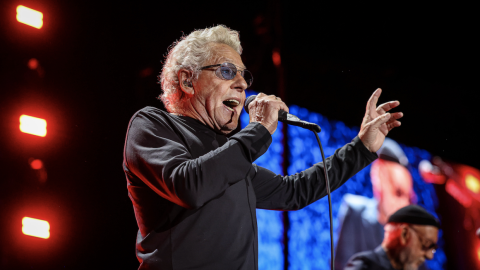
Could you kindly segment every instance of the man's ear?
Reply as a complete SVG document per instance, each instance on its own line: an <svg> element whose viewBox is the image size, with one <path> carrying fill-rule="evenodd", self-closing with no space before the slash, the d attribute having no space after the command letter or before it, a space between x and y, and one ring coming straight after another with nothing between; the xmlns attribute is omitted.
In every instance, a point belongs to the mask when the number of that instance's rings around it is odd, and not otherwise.
<svg viewBox="0 0 480 270"><path fill-rule="evenodd" d="M184 69L180 69L178 72L177 77L178 75L180 89L188 96L192 96L194 93L194 91L192 79L193 75L191 71Z"/></svg>
<svg viewBox="0 0 480 270"><path fill-rule="evenodd" d="M402 246L405 246L408 242L410 237L410 233L408 227L409 226L405 226L401 229L400 236L400 242Z"/></svg>

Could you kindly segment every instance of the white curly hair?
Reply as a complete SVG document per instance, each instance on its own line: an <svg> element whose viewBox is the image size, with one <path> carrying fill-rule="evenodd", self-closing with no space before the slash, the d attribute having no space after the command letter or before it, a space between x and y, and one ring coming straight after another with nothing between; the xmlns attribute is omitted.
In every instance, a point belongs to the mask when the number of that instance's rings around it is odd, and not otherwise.
<svg viewBox="0 0 480 270"><path fill-rule="evenodd" d="M186 36L182 36L180 41L176 41L171 45L168 53L161 73L158 77L163 91L159 97L169 112L177 113L181 112L183 103L182 100L185 96L179 85L178 73L180 69L185 69L192 72L191 82L197 80L200 73L199 68L203 66L205 62L214 56L211 44L214 43L219 43L228 45L241 55L242 51L238 31L232 30L222 24L214 27L196 30Z"/></svg>

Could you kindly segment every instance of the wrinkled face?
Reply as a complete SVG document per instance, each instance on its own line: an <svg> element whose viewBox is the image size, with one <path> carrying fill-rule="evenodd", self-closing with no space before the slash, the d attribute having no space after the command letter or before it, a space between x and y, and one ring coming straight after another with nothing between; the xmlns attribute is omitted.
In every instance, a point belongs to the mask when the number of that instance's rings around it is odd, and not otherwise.
<svg viewBox="0 0 480 270"><path fill-rule="evenodd" d="M413 192L412 179L408 170L403 166L395 162L383 160L377 160L374 165L372 165L372 178L377 177L377 181L371 182L374 183L375 194L379 202L382 212L389 216L401 208L411 204L411 197ZM375 171L375 176L373 174Z"/></svg>
<svg viewBox="0 0 480 270"><path fill-rule="evenodd" d="M404 250L404 256L402 256L404 259L404 270L416 270L423 264L425 260L433 259L434 254L435 250L431 247L436 244L438 240L438 229L433 226L409 225L412 226L408 228L410 234L410 238Z"/></svg>
<svg viewBox="0 0 480 270"><path fill-rule="evenodd" d="M238 124L239 117L245 101L245 90L248 85L238 71L233 80L226 80L218 77L215 73L216 67L202 70L197 80L193 83L195 92L191 102L195 110L206 124L215 130L224 134L228 134L236 128ZM234 64L239 71L245 68L240 56L234 49L227 45L223 44L212 44L213 57L206 62L203 66L208 66L228 62Z"/></svg>

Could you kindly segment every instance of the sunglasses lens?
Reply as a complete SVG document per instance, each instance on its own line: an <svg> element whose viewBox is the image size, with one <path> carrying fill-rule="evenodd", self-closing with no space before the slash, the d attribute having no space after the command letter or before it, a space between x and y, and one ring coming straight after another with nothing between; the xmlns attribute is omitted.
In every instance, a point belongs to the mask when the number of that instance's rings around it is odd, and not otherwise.
<svg viewBox="0 0 480 270"><path fill-rule="evenodd" d="M253 81L253 77L251 73L247 70L245 70L241 72L242 77L244 78L248 86L246 87L248 88L252 85Z"/></svg>
<svg viewBox="0 0 480 270"><path fill-rule="evenodd" d="M216 72L217 76L227 80L231 80L234 79L237 74L237 69L235 65L231 63L223 63L217 70ZM246 87L248 88L252 85L253 81L253 77L249 71L247 70L241 70L243 71L239 71L241 75L245 80L246 81L248 86Z"/></svg>
<svg viewBox="0 0 480 270"><path fill-rule="evenodd" d="M225 79L229 80L233 79L236 75L236 73L237 71L235 66L229 63L226 63L221 66L220 65L220 70L221 76Z"/></svg>

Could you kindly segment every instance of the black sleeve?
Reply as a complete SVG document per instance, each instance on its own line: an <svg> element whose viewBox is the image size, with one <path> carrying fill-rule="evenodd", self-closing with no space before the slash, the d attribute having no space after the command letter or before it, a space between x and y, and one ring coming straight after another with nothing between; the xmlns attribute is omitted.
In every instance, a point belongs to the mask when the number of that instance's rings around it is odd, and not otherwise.
<svg viewBox="0 0 480 270"><path fill-rule="evenodd" d="M271 142L271 136L267 129L258 123L252 123L237 134L231 137L227 143L211 152L197 158L193 158L187 148L169 123L141 111L131 120L127 134L124 156L126 168L141 180L159 195L185 208L198 208L219 195L230 186L245 178L252 166L252 162L262 155L268 148Z"/></svg>
<svg viewBox="0 0 480 270"><path fill-rule="evenodd" d="M285 176L277 175L267 169L256 166L257 173L252 180L257 200L257 208L283 210L298 210L306 206L327 195L326 188L326 183L323 168L324 164L321 162L304 171L290 176ZM376 153L372 153L366 148L357 136L351 142L340 148L331 156L326 159L327 167L331 190L332 192L339 187L359 171L378 158Z"/></svg>
<svg viewBox="0 0 480 270"><path fill-rule="evenodd" d="M368 261L369 260L363 257L352 257L346 265L344 269L345 270L366 270L370 268Z"/></svg>

